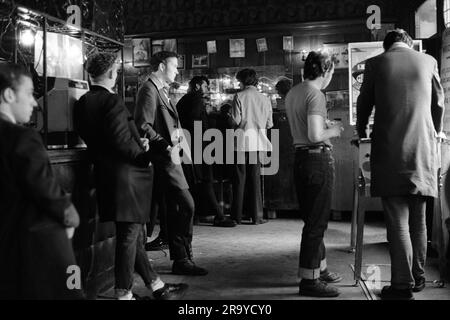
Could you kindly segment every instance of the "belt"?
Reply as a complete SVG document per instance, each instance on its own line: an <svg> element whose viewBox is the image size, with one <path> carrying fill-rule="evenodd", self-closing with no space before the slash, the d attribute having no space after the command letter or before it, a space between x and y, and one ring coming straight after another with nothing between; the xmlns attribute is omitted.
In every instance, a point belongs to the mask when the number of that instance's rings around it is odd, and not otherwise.
<svg viewBox="0 0 450 320"><path fill-rule="evenodd" d="M296 147L296 151L302 152L313 153L320 153L330 151L333 149L329 146L325 145L317 145L315 146L308 146Z"/></svg>

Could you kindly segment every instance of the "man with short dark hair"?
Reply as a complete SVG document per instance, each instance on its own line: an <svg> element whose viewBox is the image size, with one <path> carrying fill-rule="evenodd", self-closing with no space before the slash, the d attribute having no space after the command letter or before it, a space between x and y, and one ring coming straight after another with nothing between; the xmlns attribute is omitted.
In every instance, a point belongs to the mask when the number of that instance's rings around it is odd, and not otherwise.
<svg viewBox="0 0 450 320"><path fill-rule="evenodd" d="M360 138L365 138L368 120L376 103L372 136L371 165L371 188L372 196L381 197L384 209L391 260L391 286L384 287L381 293L382 299L413 299L413 292L421 291L425 287L424 266L426 257L427 241L425 215L427 197L438 197L437 177L438 167L437 137L442 128L444 105L444 95L440 80L437 62L433 57L416 51L411 48L413 42L410 36L403 30L398 29L387 33L383 45L386 52L366 61L364 79L357 102L357 129Z"/></svg>
<svg viewBox="0 0 450 320"><path fill-rule="evenodd" d="M197 141L203 141L203 134L210 128L208 116L205 103L205 96L208 92L209 80L204 76L195 76L190 80L188 93L181 98L177 105L177 110L180 118L181 126L190 133L192 144L191 150L201 150L201 164L194 163L194 176L188 181L193 191L197 212L205 216L208 210L212 210L215 216L213 224L219 227L232 227L236 226L234 221L225 217L216 198L214 191L213 183L214 179L213 174L212 165L208 164L203 161L203 148L207 145L196 146ZM201 131L198 132L202 137L195 137L195 129L194 131L195 122L201 123Z"/></svg>
<svg viewBox="0 0 450 320"><path fill-rule="evenodd" d="M166 150L167 146L161 139L155 139L149 143L146 139L141 139L133 119L121 98L111 90L116 84L118 66L115 53L97 53L90 56L85 65L91 81L91 90L77 101L74 108L75 125L81 137L87 144L90 157L93 161L100 221L113 221L116 226L115 281L115 297L120 300L132 300L133 272L136 271L142 278L145 284L153 293L155 299L166 300L179 298L186 292L187 284L165 284L151 266L144 248L144 224L149 221L153 175L152 161L156 154L164 156L167 163L171 160Z"/></svg>
<svg viewBox="0 0 450 320"><path fill-rule="evenodd" d="M10 63L0 64L0 299L79 299L84 297L80 288L71 290L68 286L69 267L77 266L71 242L75 229L80 224L79 216L69 197L61 188L53 172L46 150L38 133L32 129L21 126L29 121L33 109L37 104L33 95L34 89L30 73L21 66Z"/></svg>
<svg viewBox="0 0 450 320"><path fill-rule="evenodd" d="M168 163L155 162L155 184L158 185L153 196L156 205L165 206L167 212L166 221L169 243L170 257L173 262L172 273L183 275L206 275L208 271L194 264L192 249L194 202L181 163L180 151L183 151L183 159L190 159L190 149L183 134L177 110L170 100L168 93L169 85L174 82L177 74L178 61L177 54L173 52L161 51L152 56L150 60L152 72L148 80L139 88L135 113L136 122L143 136L151 141L158 140L163 140L169 147L172 157L172 161ZM184 162L188 171L193 165ZM154 215L156 210L154 205L152 209ZM160 212L161 217L165 212Z"/></svg>

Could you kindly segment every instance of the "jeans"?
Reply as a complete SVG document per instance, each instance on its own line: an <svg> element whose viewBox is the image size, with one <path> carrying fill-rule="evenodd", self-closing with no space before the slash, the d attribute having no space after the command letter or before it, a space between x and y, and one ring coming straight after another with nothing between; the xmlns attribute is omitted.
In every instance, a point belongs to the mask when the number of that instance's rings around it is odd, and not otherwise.
<svg viewBox="0 0 450 320"><path fill-rule="evenodd" d="M303 229L300 249L299 268L299 278L308 279L316 279L320 277L320 272L326 269L324 234L327 228L331 210L331 204L332 192L334 181L334 160L329 150L322 150L318 153L311 153L307 150L296 150L294 169L294 177L301 215L305 223Z"/></svg>
<svg viewBox="0 0 450 320"><path fill-rule="evenodd" d="M146 286L150 285L152 281L156 280L158 277L157 273L154 271L150 263L144 248L144 240L145 234L143 225L138 223L116 222L116 242L115 265L115 288L118 289L131 290L133 283L133 274L134 270L141 276Z"/></svg>
<svg viewBox="0 0 450 320"><path fill-rule="evenodd" d="M391 286L397 289L409 289L414 287L416 281L424 276L424 267L426 259L427 245L426 216L426 197L415 195L398 197L383 197L382 201L384 209L387 229L387 237L389 244L391 263Z"/></svg>

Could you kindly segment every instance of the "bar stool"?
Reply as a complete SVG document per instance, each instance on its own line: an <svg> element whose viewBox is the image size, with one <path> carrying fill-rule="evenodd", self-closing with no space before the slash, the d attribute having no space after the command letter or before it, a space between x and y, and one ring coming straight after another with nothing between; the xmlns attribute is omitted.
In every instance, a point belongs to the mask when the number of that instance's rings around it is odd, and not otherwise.
<svg viewBox="0 0 450 320"><path fill-rule="evenodd" d="M371 183L370 161L371 143L371 139L359 139L358 150L358 166L354 169L356 169L354 177L354 189L353 206L351 226L351 235L350 252L355 252L354 276L357 286L361 279L362 263L363 243L364 229L365 213L368 201L371 197L370 189Z"/></svg>

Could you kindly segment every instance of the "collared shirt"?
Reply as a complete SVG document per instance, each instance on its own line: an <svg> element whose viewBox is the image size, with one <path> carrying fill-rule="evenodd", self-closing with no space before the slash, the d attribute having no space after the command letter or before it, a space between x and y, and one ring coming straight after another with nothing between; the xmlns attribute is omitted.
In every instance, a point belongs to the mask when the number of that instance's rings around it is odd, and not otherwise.
<svg viewBox="0 0 450 320"><path fill-rule="evenodd" d="M102 84L98 83L96 83L92 82L91 85L94 86L98 86L104 88L110 92L111 93L115 94L115 92L111 89L113 88L109 88Z"/></svg>
<svg viewBox="0 0 450 320"><path fill-rule="evenodd" d="M15 124L17 123L14 117L9 113L2 111L0 111L0 114L4 115L7 118L13 123Z"/></svg>
<svg viewBox="0 0 450 320"><path fill-rule="evenodd" d="M402 42L395 42L389 49L388 51L390 51L397 48L401 47L402 48L406 48L411 49L406 43Z"/></svg>

